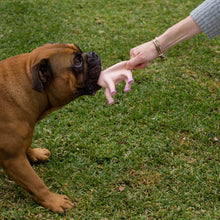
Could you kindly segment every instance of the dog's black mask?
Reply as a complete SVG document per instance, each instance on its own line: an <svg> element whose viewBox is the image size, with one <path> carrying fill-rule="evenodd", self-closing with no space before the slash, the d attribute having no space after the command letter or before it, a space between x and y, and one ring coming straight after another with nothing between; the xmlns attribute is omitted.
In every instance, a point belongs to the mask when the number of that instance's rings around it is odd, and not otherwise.
<svg viewBox="0 0 220 220"><path fill-rule="evenodd" d="M99 56L94 52L89 52L91 53L87 53L87 61L86 59L87 65L87 78L85 84L84 91L83 91L85 95L95 95L96 91L100 89L101 87L97 84L101 71L101 60Z"/></svg>
<svg viewBox="0 0 220 220"><path fill-rule="evenodd" d="M84 63L83 67L84 65L83 72L83 77L82 75L81 76L82 72L79 74L75 74L78 75L78 79L82 77L84 78L82 79L84 80L78 80L81 81L78 85L78 90L80 93L80 95L95 95L97 90L99 90L101 87L97 84L101 70L101 60L99 56L94 52L91 52L83 54L84 59L83 59L86 64L86 68Z"/></svg>

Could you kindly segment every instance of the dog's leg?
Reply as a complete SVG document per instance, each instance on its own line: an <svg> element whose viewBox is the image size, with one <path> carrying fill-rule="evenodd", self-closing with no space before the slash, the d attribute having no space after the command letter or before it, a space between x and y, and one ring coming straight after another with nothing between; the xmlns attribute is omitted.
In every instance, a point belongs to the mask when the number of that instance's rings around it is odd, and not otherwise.
<svg viewBox="0 0 220 220"><path fill-rule="evenodd" d="M29 147L26 152L28 157L29 161L33 163L40 162L44 162L48 161L51 154L49 150L45 149L37 148L31 149L33 148Z"/></svg>
<svg viewBox="0 0 220 220"><path fill-rule="evenodd" d="M54 212L62 213L72 208L73 206L68 197L63 195L55 194L49 191L49 190L43 182L38 176L32 168L25 154L24 152L24 154L20 154L13 158L10 158L6 160L2 160L1 163L4 169L9 176L18 184L24 188L31 194L33 198L36 202L53 211Z"/></svg>

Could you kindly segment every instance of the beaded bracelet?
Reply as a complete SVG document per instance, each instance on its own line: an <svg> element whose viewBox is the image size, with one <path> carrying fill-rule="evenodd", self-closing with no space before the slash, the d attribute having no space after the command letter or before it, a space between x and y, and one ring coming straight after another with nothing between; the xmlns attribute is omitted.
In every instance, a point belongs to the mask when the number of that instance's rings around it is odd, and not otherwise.
<svg viewBox="0 0 220 220"><path fill-rule="evenodd" d="M164 60L166 56L164 52L163 52L159 43L158 42L157 37L155 37L155 40L154 38L153 42L155 46L159 56L161 59L162 60Z"/></svg>

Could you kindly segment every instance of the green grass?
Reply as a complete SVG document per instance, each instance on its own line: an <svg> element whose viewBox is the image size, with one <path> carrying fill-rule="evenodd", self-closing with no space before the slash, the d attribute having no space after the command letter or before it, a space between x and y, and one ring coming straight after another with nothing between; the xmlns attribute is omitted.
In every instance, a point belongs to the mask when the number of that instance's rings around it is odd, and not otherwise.
<svg viewBox="0 0 220 220"><path fill-rule="evenodd" d="M219 37L211 41L203 34L169 49L166 62L155 61L149 68L133 72L135 82L129 94L123 94L124 84L118 86L114 106L108 106L103 90L99 91L95 97L81 97L60 110L49 115L36 126L32 147L48 148L52 153L49 163L32 166L49 188L54 192L68 195L75 206L71 211L61 215L55 214L34 203L26 192L7 177L0 167L0 219L158 219L220 219L219 184L220 108L220 80ZM8 1L0 0L0 59L31 51L35 48L49 42L77 43L84 51L95 51L101 56L104 69L120 61L129 59L129 50L133 47L150 40L163 32L169 27L187 16L202 0L187 1L173 0L142 0L138 1L130 0L123 1L89 0L76 1L18 0Z"/></svg>

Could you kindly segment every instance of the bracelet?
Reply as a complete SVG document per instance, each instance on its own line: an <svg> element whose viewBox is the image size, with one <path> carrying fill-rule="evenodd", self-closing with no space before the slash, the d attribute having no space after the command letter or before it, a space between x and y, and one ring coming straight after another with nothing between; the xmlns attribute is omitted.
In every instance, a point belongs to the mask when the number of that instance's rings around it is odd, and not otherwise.
<svg viewBox="0 0 220 220"><path fill-rule="evenodd" d="M161 59L162 60L164 60L166 56L164 52L163 52L159 43L158 42L157 37L155 37L155 40L154 38L153 42L155 46L159 56Z"/></svg>

